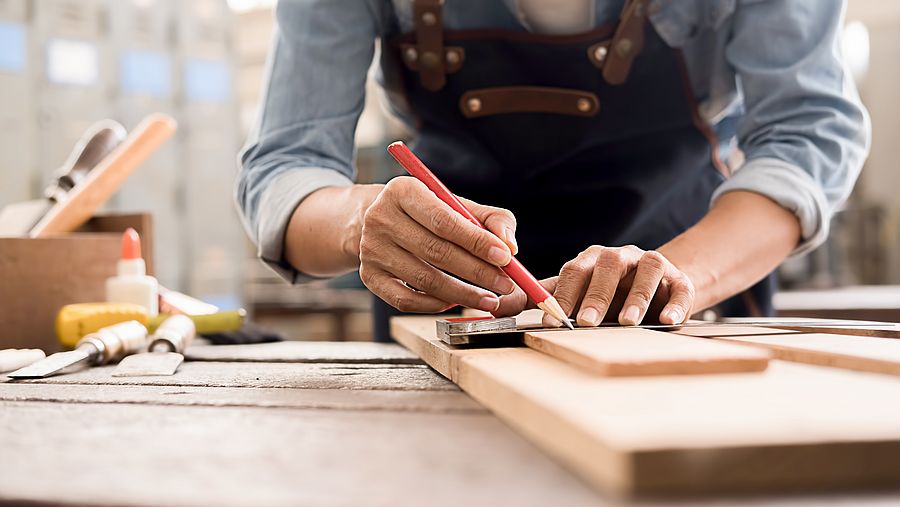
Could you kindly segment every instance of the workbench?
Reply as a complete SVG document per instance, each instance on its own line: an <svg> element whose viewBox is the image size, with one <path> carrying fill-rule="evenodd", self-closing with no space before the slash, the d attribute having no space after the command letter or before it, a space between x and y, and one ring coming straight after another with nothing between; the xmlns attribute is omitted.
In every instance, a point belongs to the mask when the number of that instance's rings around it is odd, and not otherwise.
<svg viewBox="0 0 900 507"><path fill-rule="evenodd" d="M455 386L398 345L367 343L283 343L193 348L176 375L167 377L111 378L112 367L100 367L40 380L0 382L0 504L147 505L336 505L445 506L496 505L603 505L612 503L517 434ZM884 492L725 499L729 504L821 505L825 504L882 505L900 502L899 493ZM722 504L723 498L691 499L690 505ZM668 500L651 498L642 504L666 505Z"/></svg>

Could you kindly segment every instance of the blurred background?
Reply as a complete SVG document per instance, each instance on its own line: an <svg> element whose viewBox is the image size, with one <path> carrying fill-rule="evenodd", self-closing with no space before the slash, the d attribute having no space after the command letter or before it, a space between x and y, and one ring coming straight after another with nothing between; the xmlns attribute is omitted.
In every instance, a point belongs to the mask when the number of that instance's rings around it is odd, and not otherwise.
<svg viewBox="0 0 900 507"><path fill-rule="evenodd" d="M232 200L237 154L255 116L272 34L274 0L0 0L0 205L38 197L83 131L97 119L114 118L130 129L147 113L162 110L178 119L177 137L132 176L106 209L110 211L150 211L154 216L155 272L162 283L223 307L245 306L256 320L297 340L364 340L370 338L369 296L355 275L296 287L281 282L255 259L254 251L241 228ZM872 153L845 209L835 217L829 242L809 256L788 261L780 272L784 294L775 300L783 314L800 314L814 295L836 295L816 305L900 307L900 254L900 173L895 166L900 154L900 64L900 2L850 0L843 40L843 51L873 120ZM370 80L366 106L357 133L359 182L383 182L399 170L386 156L384 145L406 134L383 112L374 83ZM844 289L812 293L807 290Z"/></svg>

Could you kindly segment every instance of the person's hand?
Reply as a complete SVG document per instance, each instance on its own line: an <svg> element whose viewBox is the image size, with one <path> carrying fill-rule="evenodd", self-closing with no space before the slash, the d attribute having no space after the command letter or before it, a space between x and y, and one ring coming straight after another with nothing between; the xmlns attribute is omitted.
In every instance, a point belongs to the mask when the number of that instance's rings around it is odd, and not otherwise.
<svg viewBox="0 0 900 507"><path fill-rule="evenodd" d="M462 199L468 208L488 230L483 229L471 223L432 193L424 184L412 177L396 177L386 185L364 214L359 246L360 277L367 288L393 307L406 312L439 312L459 305L491 312L496 311L500 303L497 294L510 294L516 286L499 268L509 263L516 250L515 234L516 220L509 210L482 205Z"/></svg>
<svg viewBox="0 0 900 507"><path fill-rule="evenodd" d="M559 276L541 282L554 296L567 314L576 318L576 323L581 326L595 326L604 321L616 320L623 325L636 325L647 319L666 324L681 324L690 316L694 302L695 290L690 278L657 251L645 251L635 246L615 247L591 246L563 266ZM498 316L516 314L529 305L523 292L518 290L502 298L501 305L494 314ZM556 327L562 324L545 314L544 325Z"/></svg>

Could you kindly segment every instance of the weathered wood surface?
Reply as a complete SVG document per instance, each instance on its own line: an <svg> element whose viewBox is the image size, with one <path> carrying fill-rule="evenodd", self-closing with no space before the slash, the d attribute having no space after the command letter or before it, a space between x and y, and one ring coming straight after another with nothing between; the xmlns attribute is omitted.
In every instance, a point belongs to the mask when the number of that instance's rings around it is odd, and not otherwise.
<svg viewBox="0 0 900 507"><path fill-rule="evenodd" d="M91 368L72 373L35 380L17 380L16 383L137 385L220 387L240 387L318 389L419 390L457 390L455 386L437 377L424 365L342 364L210 362L187 362L180 366L175 375L151 377L111 377L114 366Z"/></svg>
<svg viewBox="0 0 900 507"><path fill-rule="evenodd" d="M766 372L745 374L632 378L600 378L533 350L521 348L462 350L443 344L435 338L434 323L423 317L405 317L392 319L393 335L525 436L578 473L607 491L630 493L737 491L759 492L783 489L900 486L900 406L885 401L900 398L900 380L882 376L774 361Z"/></svg>
<svg viewBox="0 0 900 507"><path fill-rule="evenodd" d="M277 362L338 363L350 364L354 363L377 364L424 364L419 358L407 350L392 344L369 342L306 342L286 341L282 342L260 344L219 346L201 345L188 348L185 354L186 361L202 361Z"/></svg>
<svg viewBox="0 0 900 507"><path fill-rule="evenodd" d="M0 505L42 504L155 506L260 505L348 506L571 505L621 505L598 494L520 437L456 387L423 366L382 364L375 353L370 364L349 364L187 363L171 380L175 385L135 385L109 378L110 367L81 372L74 383L61 378L0 384ZM840 495L752 499L691 500L689 505L888 505L898 497L889 493L878 495ZM237 367L261 374L216 373L219 369ZM673 505L664 501L649 501L644 505ZM261 356L249 349L248 355L256 361ZM282 380L288 385L264 386Z"/></svg>
<svg viewBox="0 0 900 507"><path fill-rule="evenodd" d="M719 373L758 372L767 368L770 355L769 351L687 336L679 336L647 329L610 329L593 330L530 332L524 333L524 343L531 348L597 375L610 376L695 375Z"/></svg>
<svg viewBox="0 0 900 507"><path fill-rule="evenodd" d="M72 403L113 403L201 406L296 408L311 409L407 411L444 413L487 413L486 409L459 390L378 390L344 389L216 388L184 386L51 384L35 383L7 383L0 386L0 401L38 401Z"/></svg>
<svg viewBox="0 0 900 507"><path fill-rule="evenodd" d="M147 405L73 404L34 402L0 402L0 446L5 464L0 479L0 497L9 502L23 500L111 505L323 506L472 505L598 505L598 496L488 414L436 414L381 411L310 410L219 407L182 407Z"/></svg>

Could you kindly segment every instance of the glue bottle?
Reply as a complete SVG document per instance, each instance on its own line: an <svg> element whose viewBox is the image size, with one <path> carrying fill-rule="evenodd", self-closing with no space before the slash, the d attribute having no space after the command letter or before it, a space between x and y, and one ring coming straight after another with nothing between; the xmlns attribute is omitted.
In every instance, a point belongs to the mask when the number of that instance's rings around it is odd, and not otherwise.
<svg viewBox="0 0 900 507"><path fill-rule="evenodd" d="M123 232L121 258L117 265L117 276L108 278L106 284L106 294L108 302L121 303L132 303L141 305L145 307L150 317L158 315L158 300L159 288L157 280L151 276L147 276L145 263L141 255L140 238L138 234L132 227Z"/></svg>

